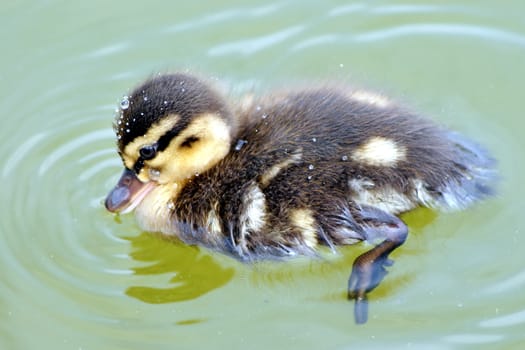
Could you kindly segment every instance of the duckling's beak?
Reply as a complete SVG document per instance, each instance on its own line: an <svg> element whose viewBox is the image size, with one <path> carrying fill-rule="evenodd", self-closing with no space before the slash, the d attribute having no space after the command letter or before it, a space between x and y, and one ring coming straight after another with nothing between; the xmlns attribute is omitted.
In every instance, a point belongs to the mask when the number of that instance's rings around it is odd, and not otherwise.
<svg viewBox="0 0 525 350"><path fill-rule="evenodd" d="M125 169L117 184L108 195L105 201L105 206L109 212L120 212L124 214L133 210L151 190L155 188L155 183L151 181L144 183L140 181L134 172L128 169Z"/></svg>

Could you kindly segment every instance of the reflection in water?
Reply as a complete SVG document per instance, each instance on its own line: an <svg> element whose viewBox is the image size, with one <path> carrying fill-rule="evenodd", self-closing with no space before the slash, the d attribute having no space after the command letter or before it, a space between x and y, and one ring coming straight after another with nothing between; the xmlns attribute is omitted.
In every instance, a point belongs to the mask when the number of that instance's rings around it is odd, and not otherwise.
<svg viewBox="0 0 525 350"><path fill-rule="evenodd" d="M424 207L420 207L415 210L405 213L401 216L402 220L406 223L409 228L409 235L416 233L422 232L426 226L430 225L438 216L438 212L429 208Z"/></svg>
<svg viewBox="0 0 525 350"><path fill-rule="evenodd" d="M149 263L147 266L132 268L136 275L145 275L174 274L170 281L171 287L139 286L133 286L126 289L126 294L147 303L158 304L184 301L194 299L222 286L231 280L234 274L233 268L223 268L209 255L202 253L198 247L186 245L178 241L169 244L163 239L147 233L143 233L139 236L125 238L130 241L134 250L130 256L137 261Z"/></svg>

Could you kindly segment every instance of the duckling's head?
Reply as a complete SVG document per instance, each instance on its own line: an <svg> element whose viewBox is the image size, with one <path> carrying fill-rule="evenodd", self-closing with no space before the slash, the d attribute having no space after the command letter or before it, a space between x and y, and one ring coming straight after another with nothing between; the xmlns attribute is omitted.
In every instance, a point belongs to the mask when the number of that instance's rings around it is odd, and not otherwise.
<svg viewBox="0 0 525 350"><path fill-rule="evenodd" d="M156 76L139 86L122 100L119 113L116 118L114 128L117 138L118 151L124 163L125 170L117 185L109 194L105 203L107 209L113 212L130 211L144 199L154 189L158 187L170 188L176 187L194 176L207 170L221 160L229 151L237 125L223 98L209 86L193 76L179 73ZM167 197L170 191L163 190Z"/></svg>

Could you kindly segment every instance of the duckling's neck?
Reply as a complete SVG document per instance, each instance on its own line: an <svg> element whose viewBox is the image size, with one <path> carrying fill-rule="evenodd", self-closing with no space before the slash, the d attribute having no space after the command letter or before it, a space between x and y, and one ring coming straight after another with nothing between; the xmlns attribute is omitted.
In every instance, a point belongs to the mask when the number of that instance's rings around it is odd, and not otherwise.
<svg viewBox="0 0 525 350"><path fill-rule="evenodd" d="M143 230L153 232L160 232L165 234L169 234L173 232L173 224L171 217L174 205L174 201L178 196L183 186L183 183L170 183L168 184L158 185L145 197L135 210L135 216L139 225Z"/></svg>

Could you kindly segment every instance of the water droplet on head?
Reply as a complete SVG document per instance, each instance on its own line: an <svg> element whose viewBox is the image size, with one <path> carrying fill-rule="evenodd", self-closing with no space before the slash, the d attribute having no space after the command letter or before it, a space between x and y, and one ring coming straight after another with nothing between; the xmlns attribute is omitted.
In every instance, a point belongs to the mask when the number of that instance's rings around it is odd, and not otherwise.
<svg viewBox="0 0 525 350"><path fill-rule="evenodd" d="M122 110L125 110L130 107L129 106L130 102L129 103L129 98L128 96L124 96L120 103L120 106Z"/></svg>
<svg viewBox="0 0 525 350"><path fill-rule="evenodd" d="M144 116L144 113L142 112L139 114L142 116Z"/></svg>
<svg viewBox="0 0 525 350"><path fill-rule="evenodd" d="M240 151L244 145L248 143L248 141L246 140L239 139L236 144L234 149L236 150L234 151Z"/></svg>
<svg viewBox="0 0 525 350"><path fill-rule="evenodd" d="M148 101L148 97L146 96L144 96L143 99L144 101Z"/></svg>
<svg viewBox="0 0 525 350"><path fill-rule="evenodd" d="M122 120L118 120L117 124L120 125L122 124Z"/></svg>
<svg viewBox="0 0 525 350"><path fill-rule="evenodd" d="M311 174L310 176L309 176L306 178L310 181L312 178Z"/></svg>
<svg viewBox="0 0 525 350"><path fill-rule="evenodd" d="M269 116L267 114L263 114L262 117L262 119L265 119Z"/></svg>
<svg viewBox="0 0 525 350"><path fill-rule="evenodd" d="M168 104L168 101L164 100L166 101L163 101L163 104L166 105Z"/></svg>
<svg viewBox="0 0 525 350"><path fill-rule="evenodd" d="M167 207L170 211L171 210L175 209L175 206L173 202L171 201L167 203Z"/></svg>
<svg viewBox="0 0 525 350"><path fill-rule="evenodd" d="M151 180L156 181L159 179L160 175L160 171L157 169L149 169L149 176Z"/></svg>
<svg viewBox="0 0 525 350"><path fill-rule="evenodd" d="M130 131L130 129L126 129L126 133L129 133Z"/></svg>
<svg viewBox="0 0 525 350"><path fill-rule="evenodd" d="M261 110L261 106L257 105L259 106L256 106L256 110L259 111Z"/></svg>
<svg viewBox="0 0 525 350"><path fill-rule="evenodd" d="M348 156L344 155L341 157L342 162L343 161L348 161Z"/></svg>
<svg viewBox="0 0 525 350"><path fill-rule="evenodd" d="M309 170L313 170L315 168L313 164L310 164L308 167Z"/></svg>
<svg viewBox="0 0 525 350"><path fill-rule="evenodd" d="M317 142L317 138L313 137L312 140L312 142Z"/></svg>

